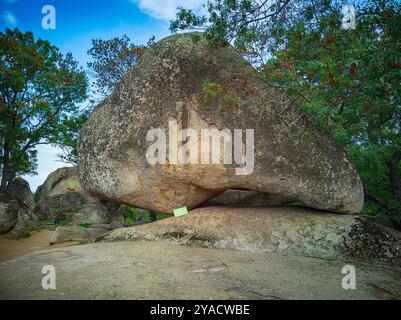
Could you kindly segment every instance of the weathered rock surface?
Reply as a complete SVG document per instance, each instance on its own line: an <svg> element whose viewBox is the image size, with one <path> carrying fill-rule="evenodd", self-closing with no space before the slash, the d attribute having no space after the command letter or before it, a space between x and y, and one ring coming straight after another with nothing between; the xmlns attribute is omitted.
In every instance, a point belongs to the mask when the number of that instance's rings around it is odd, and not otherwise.
<svg viewBox="0 0 401 320"><path fill-rule="evenodd" d="M0 192L0 233L4 233L10 231L16 236L23 235L26 230L31 229L35 229L39 227L39 219L29 207L21 200L8 193Z"/></svg>
<svg viewBox="0 0 401 320"><path fill-rule="evenodd" d="M13 228L16 222L18 217L18 213L20 209L18 206L17 202L10 197L8 196L4 193L0 193L0 233L4 233L8 231L12 228Z"/></svg>
<svg viewBox="0 0 401 320"><path fill-rule="evenodd" d="M216 249L186 247L163 242L134 242L96 243L34 252L13 260L0 264L0 299L187 299L204 299L208 300L227 299L399 299L401 295L401 270L399 266L385 266L378 264L368 264L345 260L325 260L295 256L287 256L271 253L255 253ZM345 264L352 264L356 267L357 283L355 290L344 290L340 284L344 276L341 272ZM43 278L42 267L50 264L56 268L57 275L56 290L43 290L40 284Z"/></svg>
<svg viewBox="0 0 401 320"><path fill-rule="evenodd" d="M49 175L44 183L40 186L35 194L36 206L35 211L44 219L48 219L53 221L58 220L67 220L73 223L78 224L88 223L89 224L107 224L113 219L113 215L118 214L117 210L119 206L112 202L105 200L100 200L90 195L81 185L78 179L76 167L66 167L58 169Z"/></svg>
<svg viewBox="0 0 401 320"><path fill-rule="evenodd" d="M101 227L95 228L86 228L79 226L73 225L71 226L63 226L57 227L50 241L50 244L54 244L59 243L70 241L89 242L94 240L98 237L108 232L106 228Z"/></svg>
<svg viewBox="0 0 401 320"><path fill-rule="evenodd" d="M96 195L133 206L171 214L173 209L184 206L193 208L228 189L241 189L262 192L272 196L301 202L307 206L325 210L347 213L359 212L363 205L363 188L359 177L342 148L325 132L308 119L305 113L292 107L277 88L269 88L257 78L256 71L230 46L213 50L204 39L194 42L194 34L179 34L163 39L146 52L111 95L95 109L82 129L78 144L80 180L85 189ZM169 139L170 120L177 121L178 130L189 128L196 130L197 136L188 139L191 144L198 142L202 129L234 130L239 128L245 136L245 129L254 129L254 167L251 175L236 175L239 164L185 164L175 164L174 159L177 153L168 145L164 164L148 164L146 153L155 140L147 142L147 134L150 129L161 129L173 145L176 139ZM200 152L191 151L190 156L194 155L200 163ZM212 90L216 97L210 101L207 90ZM183 147L184 142L178 142L178 148ZM240 149L244 157L246 148Z"/></svg>
<svg viewBox="0 0 401 320"><path fill-rule="evenodd" d="M176 243L213 248L218 248L256 252L273 252L288 255L295 255L315 257L329 259L354 259L368 261L377 261L401 264L401 233L373 223L359 216L351 215L340 215L315 210L292 207L244 208L211 207L193 210L187 215L176 218L169 218L149 224L122 229L117 229L104 236L104 240L109 241L165 240Z"/></svg>
<svg viewBox="0 0 401 320"><path fill-rule="evenodd" d="M21 203L28 207L30 210L34 210L35 206L35 203L33 194L27 181L20 177L17 177L14 181L13 180L7 188L7 191Z"/></svg>
<svg viewBox="0 0 401 320"><path fill-rule="evenodd" d="M31 209L27 210L21 209L18 214L15 226L14 227L11 232L16 236L25 236L26 231L38 229L40 226L40 220L38 216Z"/></svg>

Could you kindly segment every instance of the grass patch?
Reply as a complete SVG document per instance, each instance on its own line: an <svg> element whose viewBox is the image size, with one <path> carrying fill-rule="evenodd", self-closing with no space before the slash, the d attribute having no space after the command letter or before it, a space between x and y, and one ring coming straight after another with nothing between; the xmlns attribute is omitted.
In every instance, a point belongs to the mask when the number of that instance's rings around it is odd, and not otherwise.
<svg viewBox="0 0 401 320"><path fill-rule="evenodd" d="M57 225L61 226L66 225L70 223L68 220L59 220L55 222Z"/></svg>
<svg viewBox="0 0 401 320"><path fill-rule="evenodd" d="M284 206L305 206L305 205L302 201L298 200L293 200L295 201L291 201L284 204Z"/></svg>
<svg viewBox="0 0 401 320"><path fill-rule="evenodd" d="M44 228L61 226L68 225L70 223L69 221L64 219L55 221L52 221L48 219L44 219L40 221L40 225Z"/></svg>
<svg viewBox="0 0 401 320"><path fill-rule="evenodd" d="M26 229L24 229L22 233L17 235L16 237L17 241L18 239L22 239L29 238L32 234L32 232L30 230Z"/></svg>
<svg viewBox="0 0 401 320"><path fill-rule="evenodd" d="M40 223L42 226L51 226L55 224L55 223L47 219L43 219L45 220L41 220Z"/></svg>
<svg viewBox="0 0 401 320"><path fill-rule="evenodd" d="M128 207L123 205L120 209L124 217L124 221L127 225L131 226L136 224L137 221L141 221L144 223L149 223L155 221L161 220L170 216L162 213L156 213L141 209L137 208Z"/></svg>

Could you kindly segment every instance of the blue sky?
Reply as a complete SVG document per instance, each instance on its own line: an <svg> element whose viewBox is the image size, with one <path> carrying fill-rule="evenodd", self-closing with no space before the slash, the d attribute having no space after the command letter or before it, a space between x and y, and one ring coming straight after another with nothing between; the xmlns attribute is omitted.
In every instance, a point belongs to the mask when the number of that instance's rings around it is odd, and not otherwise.
<svg viewBox="0 0 401 320"><path fill-rule="evenodd" d="M22 31L32 31L36 37L48 40L59 48L64 53L71 52L84 68L89 60L87 53L91 43L91 39L98 38L106 39L127 34L134 43L143 44L154 35L158 40L170 34L169 27L169 21L175 17L176 8L180 6L198 11L202 9L202 5L205 0L112 0L0 0L0 31L4 31L8 27L12 28L17 27ZM58 149L49 146L40 146L38 157L38 175L25 177L29 182L33 191L44 181L48 174L58 168L67 165L57 160ZM44 15L41 8L46 5L53 5L56 11L56 30L44 30L41 25Z"/></svg>

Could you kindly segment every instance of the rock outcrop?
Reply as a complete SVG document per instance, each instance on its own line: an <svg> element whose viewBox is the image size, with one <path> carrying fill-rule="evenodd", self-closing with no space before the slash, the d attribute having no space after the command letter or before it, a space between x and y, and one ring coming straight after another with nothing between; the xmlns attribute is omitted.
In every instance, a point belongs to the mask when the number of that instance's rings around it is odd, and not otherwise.
<svg viewBox="0 0 401 320"><path fill-rule="evenodd" d="M4 233L9 231L9 230L13 228L16 223L18 216L19 211L20 209L16 200L14 200L4 192L0 193L0 233Z"/></svg>
<svg viewBox="0 0 401 320"><path fill-rule="evenodd" d="M14 197L21 203L27 207L31 210L34 210L35 206L35 203L33 194L27 181L20 177L17 177L14 181L13 180L7 188L8 193L12 195Z"/></svg>
<svg viewBox="0 0 401 320"><path fill-rule="evenodd" d="M132 206L171 214L173 209L185 206L193 208L229 189L239 189L265 193L268 197L298 201L309 207L343 213L355 213L360 211L363 205L363 189L359 176L343 150L326 132L316 126L301 110L295 109L278 89L269 87L259 80L256 71L230 46L214 49L210 47L205 39L193 33L175 35L165 38L150 48L109 97L96 107L81 131L78 144L80 181L85 189L95 195ZM234 145L234 156L230 165L230 152L224 165L221 157L219 162L211 164L212 155L223 156L223 144L220 140L205 153L209 156L209 162L203 160L200 149L203 142L200 138L204 129L217 129L220 134L225 130L227 146ZM167 144L166 154L160 147L152 149L156 142L163 144L165 136ZM177 141L182 129L194 129L187 132L184 141ZM246 129L254 130L254 144L251 135ZM156 159L153 165L148 157L153 155ZM240 135L235 129L241 130L241 139L234 140ZM246 146L240 143L247 140Z"/></svg>
<svg viewBox="0 0 401 320"><path fill-rule="evenodd" d="M16 236L22 236L27 230L36 229L39 227L39 219L34 212L34 205L32 193L28 182L21 178L17 178L11 183L6 192L0 192L0 233L10 232Z"/></svg>
<svg viewBox="0 0 401 320"><path fill-rule="evenodd" d="M303 208L288 207L244 208L211 207L195 209L187 215L176 218L169 218L150 224L115 230L105 236L103 240L110 241L165 240L176 243L203 247L228 249L255 252L272 252L290 255L305 256L328 259L354 259L362 261L373 261L386 262L399 265L401 261L401 233L374 223L360 216L354 215L340 215Z"/></svg>
<svg viewBox="0 0 401 320"><path fill-rule="evenodd" d="M77 224L106 224L111 222L115 219L115 215L121 215L118 211L119 206L112 202L105 200L100 200L90 195L87 191L83 189L78 179L76 167L66 167L58 169L49 175L45 181L38 189L35 194L36 206L35 210L42 219L47 219L53 221L65 220Z"/></svg>

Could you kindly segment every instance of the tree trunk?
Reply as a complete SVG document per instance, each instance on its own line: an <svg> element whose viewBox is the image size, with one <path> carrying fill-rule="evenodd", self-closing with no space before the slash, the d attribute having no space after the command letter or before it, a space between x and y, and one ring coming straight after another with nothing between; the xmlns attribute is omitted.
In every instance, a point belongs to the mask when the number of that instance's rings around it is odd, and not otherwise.
<svg viewBox="0 0 401 320"><path fill-rule="evenodd" d="M2 176L0 188L1 190L5 190L7 186L9 181L10 171L10 146L9 141L5 141L4 145L3 154L3 163Z"/></svg>

